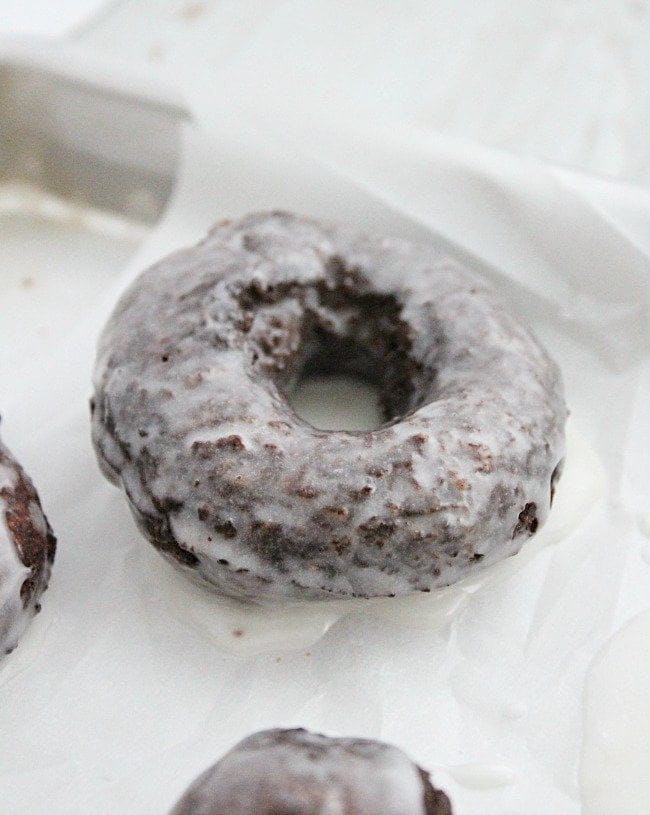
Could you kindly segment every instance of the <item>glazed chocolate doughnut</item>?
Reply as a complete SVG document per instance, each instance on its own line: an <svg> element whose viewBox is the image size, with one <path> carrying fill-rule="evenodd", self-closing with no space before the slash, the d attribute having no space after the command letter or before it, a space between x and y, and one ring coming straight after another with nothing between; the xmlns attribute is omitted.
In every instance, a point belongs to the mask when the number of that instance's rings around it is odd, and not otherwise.
<svg viewBox="0 0 650 815"><path fill-rule="evenodd" d="M32 482L0 441L0 656L13 650L30 620L40 609L39 599L47 587L56 547L56 542Z"/></svg>
<svg viewBox="0 0 650 815"><path fill-rule="evenodd" d="M519 550L547 517L564 453L564 427L567 414L559 370L536 339L511 315L483 279L434 249L391 238L370 237L281 213L257 214L217 225L200 245L172 255L141 275L120 300L100 339L93 397L93 442L105 475L124 489L141 530L164 555L224 593L249 599L393 596L445 586ZM370 432L320 431L298 417L286 400L301 375L353 373L371 381L379 389L386 422Z"/></svg>
<svg viewBox="0 0 650 815"><path fill-rule="evenodd" d="M171 815L275 815L287 813L294 815L452 815L448 796L432 786L427 773L411 761L402 751L385 743L363 739L331 738L297 729L264 731L246 738L194 782L173 810Z"/></svg>

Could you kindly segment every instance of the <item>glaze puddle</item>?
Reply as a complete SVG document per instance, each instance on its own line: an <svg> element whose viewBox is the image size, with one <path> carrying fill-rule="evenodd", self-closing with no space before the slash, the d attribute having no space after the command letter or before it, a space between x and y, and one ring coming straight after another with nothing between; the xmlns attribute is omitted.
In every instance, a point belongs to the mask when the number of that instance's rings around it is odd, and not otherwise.
<svg viewBox="0 0 650 815"><path fill-rule="evenodd" d="M514 783L516 776L514 770L505 765L486 763L472 763L448 767L447 772L458 784L472 790L486 790L508 786Z"/></svg>
<svg viewBox="0 0 650 815"><path fill-rule="evenodd" d="M129 564L129 573L136 579L147 573L151 577L137 589L146 594L146 602L154 614L156 605L165 605L160 613L168 613L220 648L242 655L297 651L313 645L337 622L348 615L357 613L384 620L394 625L412 629L433 631L451 622L478 592L489 589L491 583L511 576L520 570L543 549L566 539L579 525L602 494L605 480L601 464L588 444L568 426L566 467L558 488L554 506L545 525L519 554L487 568L484 573L435 592L404 597L363 600L298 602L282 604L252 605L221 597L181 575L149 547L137 543L129 557L142 562Z"/></svg>

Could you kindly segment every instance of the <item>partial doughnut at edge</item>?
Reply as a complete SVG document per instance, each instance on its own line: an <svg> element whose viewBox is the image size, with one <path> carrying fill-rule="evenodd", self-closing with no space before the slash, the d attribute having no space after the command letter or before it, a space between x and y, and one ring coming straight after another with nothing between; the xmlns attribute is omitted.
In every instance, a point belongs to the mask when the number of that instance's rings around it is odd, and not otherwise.
<svg viewBox="0 0 650 815"><path fill-rule="evenodd" d="M30 479L5 446L0 441L0 657L14 649L19 639L32 618L40 609L40 598L47 587L56 549L56 540L41 506L40 500Z"/></svg>
<svg viewBox="0 0 650 815"><path fill-rule="evenodd" d="M445 793L434 788L427 773L411 761L401 750L381 742L364 739L330 738L301 729L261 731L243 740L194 782L169 815L278 815L288 813L292 815L452 815L451 805Z"/></svg>

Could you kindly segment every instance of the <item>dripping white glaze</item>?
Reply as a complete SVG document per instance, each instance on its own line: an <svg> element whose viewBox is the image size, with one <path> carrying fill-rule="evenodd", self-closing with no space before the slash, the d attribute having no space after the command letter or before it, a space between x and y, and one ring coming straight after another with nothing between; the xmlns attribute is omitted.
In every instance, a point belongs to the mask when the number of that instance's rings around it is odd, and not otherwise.
<svg viewBox="0 0 650 815"><path fill-rule="evenodd" d="M515 780L515 773L513 769L505 765L488 763L471 763L448 767L447 772L457 783L469 789L480 790L486 790L511 785Z"/></svg>
<svg viewBox="0 0 650 815"><path fill-rule="evenodd" d="M567 458L564 474L559 483L554 505L546 524L517 555L490 567L481 574L428 594L418 594L405 597L362 600L298 602L257 606L223 598L201 585L192 583L147 547L137 547L132 555L140 561L134 568L147 571L152 577L143 588L149 603L165 605L168 613L199 632L219 647L241 654L270 653L303 649L315 643L336 623L349 614L360 613L389 621L393 625L432 630L451 622L476 592L488 590L491 582L519 570L544 547L562 542L579 525L603 492L605 479L602 467L593 451L582 437L576 433L569 421L567 439Z"/></svg>

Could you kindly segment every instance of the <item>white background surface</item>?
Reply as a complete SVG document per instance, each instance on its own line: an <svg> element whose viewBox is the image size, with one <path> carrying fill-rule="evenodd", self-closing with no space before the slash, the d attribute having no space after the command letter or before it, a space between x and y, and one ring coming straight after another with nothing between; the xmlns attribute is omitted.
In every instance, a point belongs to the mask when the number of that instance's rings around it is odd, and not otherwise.
<svg viewBox="0 0 650 815"><path fill-rule="evenodd" d="M644 3L409 3L132 2L79 28L73 45L94 60L154 76L183 95L197 123L186 127L181 177L166 216L121 277L87 278L97 288L66 332L50 334L51 346L32 370L19 355L3 357L3 435L32 472L61 543L44 610L15 654L1 668L0 813L163 813L190 779L240 737L263 726L294 725L387 739L405 747L450 792L461 815L578 815L581 796L586 815L646 815L650 807L648 755L628 761L631 742L607 742L601 718L619 686L615 668L590 686L588 728L583 728L585 678L592 659L614 630L649 603L647 504L648 280L650 193L560 170L534 160L532 155L645 184L648 178L648 15ZM483 587L457 595L443 621L415 627L407 614L345 614L318 643L287 654L276 640L269 654L228 653L210 632L209 608L163 567L135 533L122 498L100 478L90 450L86 409L94 337L124 278L170 249L196 239L217 218L274 205L441 243L470 254L552 349L565 374L573 425L602 463L607 480L605 497L582 508L559 543L512 562ZM33 307L70 311L69 290L58 292L41 268L34 271ZM638 784L626 802L602 785L593 793L594 767L601 779ZM599 467L562 482L570 506ZM23 290L6 290L3 309L30 309ZM471 138L519 151L520 157L480 147ZM644 672L625 696L638 703Z"/></svg>
<svg viewBox="0 0 650 815"><path fill-rule="evenodd" d="M1 0L0 32L55 36L67 32L109 52L115 61L140 62L178 81L211 82L218 97L224 92L223 82L236 76L232 91L237 95L244 74L256 78L246 85L249 106L263 106L271 99L276 113L278 103L293 109L299 89L309 87L313 106L331 108L342 114L379 118L484 141L489 144L595 172L650 183L650 141L647 137L650 105L650 4L645 0L354 0L115 0ZM271 59L273 42L285 49L282 58ZM309 100L298 94L303 113Z"/></svg>

